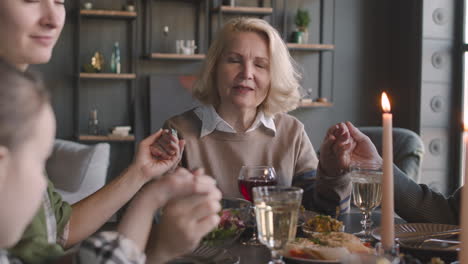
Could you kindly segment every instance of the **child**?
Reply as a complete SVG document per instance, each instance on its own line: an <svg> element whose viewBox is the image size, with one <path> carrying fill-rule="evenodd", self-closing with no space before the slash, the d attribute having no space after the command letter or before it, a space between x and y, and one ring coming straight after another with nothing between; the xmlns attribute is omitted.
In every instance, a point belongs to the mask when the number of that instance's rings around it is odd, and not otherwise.
<svg viewBox="0 0 468 264"><path fill-rule="evenodd" d="M74 254L65 257L71 262L74 258L80 263L145 263L146 259L144 252L150 232L154 212L164 205L166 206L160 225L156 227L155 236L151 238L155 246L147 249L151 263L163 263L179 255L193 250L203 236L218 224L219 220L217 213L220 209L219 202L221 195L214 182L209 176L204 175L202 170L192 173L183 169L178 169L173 173L160 177L144 186L132 201L118 228L118 232L109 232L101 233L84 241L81 246ZM21 72L0 59L0 233L0 264L21 263L21 261L9 255L6 249L14 245L20 238L24 230L39 208L48 182L43 175L45 163L51 151L55 135L55 118L49 101L49 97L41 82L33 75ZM141 142L140 147L148 147L149 153L152 142L161 135L161 131ZM174 247L176 236L178 247ZM178 234L169 236L164 234Z"/></svg>

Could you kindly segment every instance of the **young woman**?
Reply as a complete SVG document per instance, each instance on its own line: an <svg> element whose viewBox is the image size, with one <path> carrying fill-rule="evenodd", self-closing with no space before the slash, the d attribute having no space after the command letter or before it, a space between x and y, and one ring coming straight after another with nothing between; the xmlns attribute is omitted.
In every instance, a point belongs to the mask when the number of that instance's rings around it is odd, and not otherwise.
<svg viewBox="0 0 468 264"><path fill-rule="evenodd" d="M158 179L178 161L174 159L153 159L151 143L161 136L161 131L140 143L138 152L132 164L119 177L91 196L71 206L61 200L60 195L55 192L52 185L48 184L42 205L23 234L22 239L11 249L11 253L19 257L27 263L50 263L50 259L58 258L64 254L63 247L68 248L85 239L95 232L118 210L126 203L146 184L154 179ZM0 40L0 57L25 72L30 64L46 63L50 60L53 48L59 37L65 21L65 13L64 0L17 0L13 1L0 1ZM204 228L189 229L189 225L181 225L178 236L184 241L195 241L203 236ZM204 196L212 199L193 199L208 208L213 199L209 193L216 192L216 188L211 188ZM213 212L210 216L208 209L210 222L214 228L216 218ZM184 198L175 200L172 204L186 205ZM183 218L187 217L188 212L176 211ZM43 173L42 169L33 173ZM197 206L192 202L189 206Z"/></svg>

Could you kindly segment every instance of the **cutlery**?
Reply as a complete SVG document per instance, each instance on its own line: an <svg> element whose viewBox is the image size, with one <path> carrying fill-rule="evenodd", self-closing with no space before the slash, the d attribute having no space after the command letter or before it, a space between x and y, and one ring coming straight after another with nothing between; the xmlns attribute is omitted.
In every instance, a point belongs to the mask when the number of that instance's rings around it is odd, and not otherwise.
<svg viewBox="0 0 468 264"><path fill-rule="evenodd" d="M418 242L416 247L421 248L440 248L457 250L459 247L460 241L455 240L435 239L427 239L420 243L419 244Z"/></svg>
<svg viewBox="0 0 468 264"><path fill-rule="evenodd" d="M439 232L422 234L418 235L410 234L400 234L398 238L394 240L401 241L408 241L419 240L423 240L435 237L448 236L460 234L460 229L451 229L453 230L448 230Z"/></svg>
<svg viewBox="0 0 468 264"><path fill-rule="evenodd" d="M453 244L460 244L461 242L457 240L453 240L437 239L427 239L423 241L423 243L427 243L432 242L438 243Z"/></svg>

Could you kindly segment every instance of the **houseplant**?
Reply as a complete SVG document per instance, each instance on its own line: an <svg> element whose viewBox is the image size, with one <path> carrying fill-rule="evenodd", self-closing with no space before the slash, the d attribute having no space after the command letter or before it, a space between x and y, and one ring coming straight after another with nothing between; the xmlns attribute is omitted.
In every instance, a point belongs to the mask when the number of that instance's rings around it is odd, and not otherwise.
<svg viewBox="0 0 468 264"><path fill-rule="evenodd" d="M295 24L298 30L293 33L293 42L297 43L301 43L303 44L308 42L308 31L307 29L310 22L309 10L305 9L298 8L295 18Z"/></svg>

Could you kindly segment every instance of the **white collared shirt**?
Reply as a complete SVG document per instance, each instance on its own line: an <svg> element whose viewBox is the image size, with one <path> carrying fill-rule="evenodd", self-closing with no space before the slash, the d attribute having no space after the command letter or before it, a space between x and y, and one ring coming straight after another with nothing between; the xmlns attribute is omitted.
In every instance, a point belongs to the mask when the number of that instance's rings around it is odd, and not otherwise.
<svg viewBox="0 0 468 264"><path fill-rule="evenodd" d="M197 107L194 111L197 116L201 120L202 124L200 135L201 138L211 133L215 130L223 132L233 133L237 133L233 127L220 117L212 105L204 105ZM264 111L259 111L254 121L249 129L245 133L251 132L256 129L262 125L273 132L274 135L276 132L276 127L273 118L265 116Z"/></svg>

